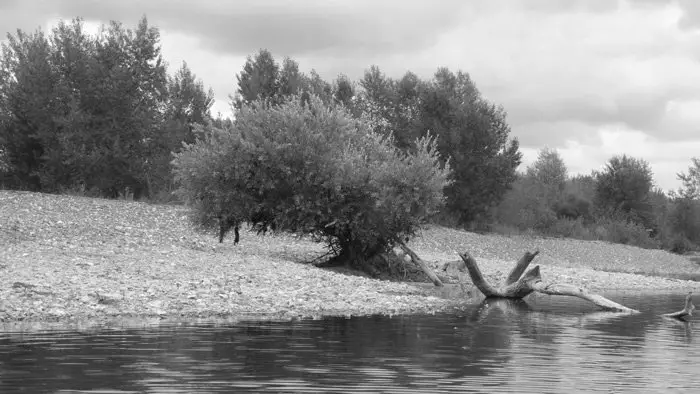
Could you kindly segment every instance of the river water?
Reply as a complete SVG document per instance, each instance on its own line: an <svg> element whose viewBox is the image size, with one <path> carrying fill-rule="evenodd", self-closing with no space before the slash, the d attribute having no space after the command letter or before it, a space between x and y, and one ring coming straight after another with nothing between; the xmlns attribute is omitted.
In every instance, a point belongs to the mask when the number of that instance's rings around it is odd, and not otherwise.
<svg viewBox="0 0 700 394"><path fill-rule="evenodd" d="M638 294L619 293L606 296L644 312L632 315L599 312L576 298L539 296L528 298L526 302L488 301L456 313L428 315L333 318L287 322L247 322L208 324L166 323L135 328L109 328L82 330L0 331L0 393L66 393L83 392L116 393L314 392L345 393L404 393L481 392L485 393L654 392L700 392L700 337L696 323L679 323L658 315L682 309L684 294Z"/></svg>

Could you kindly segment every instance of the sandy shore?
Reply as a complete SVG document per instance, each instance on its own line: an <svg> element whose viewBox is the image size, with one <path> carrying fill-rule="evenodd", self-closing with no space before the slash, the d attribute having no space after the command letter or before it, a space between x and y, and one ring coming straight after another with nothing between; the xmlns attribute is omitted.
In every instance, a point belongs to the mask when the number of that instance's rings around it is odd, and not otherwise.
<svg viewBox="0 0 700 394"><path fill-rule="evenodd" d="M249 317L270 318L288 318L312 316L432 312L453 308L478 300L478 292L472 290L470 296L453 286L449 295L422 285L381 281L319 269L304 263L323 253L323 246L287 235L259 236L244 231L240 245L234 246L231 241L220 244L213 234L203 234L191 229L183 207L31 193L0 191L0 323L53 321L66 322L137 318L142 319L193 319ZM409 246L437 268L447 261L458 259L457 252L468 250L475 256L485 274L493 280L504 277L524 251L539 249L542 253L533 264L540 264L544 281L578 284L594 290L626 289L687 291L700 289L700 282L636 275L631 272L675 275L699 273L700 266L682 257L663 252L597 242L483 235L436 227L427 230Z"/></svg>

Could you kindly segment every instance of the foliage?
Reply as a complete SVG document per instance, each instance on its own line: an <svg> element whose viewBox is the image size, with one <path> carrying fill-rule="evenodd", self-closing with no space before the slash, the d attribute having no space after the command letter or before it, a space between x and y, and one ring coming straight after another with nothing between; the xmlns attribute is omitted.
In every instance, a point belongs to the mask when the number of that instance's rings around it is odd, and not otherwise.
<svg viewBox="0 0 700 394"><path fill-rule="evenodd" d="M669 244L666 247L670 252L679 254L683 254L688 252L697 250L698 248L697 244L693 243L687 238L685 236L676 234L671 240Z"/></svg>
<svg viewBox="0 0 700 394"><path fill-rule="evenodd" d="M578 239L587 240L592 240L597 239L590 226L585 223L582 217L574 219L563 217L564 218L559 218L551 224L547 230L547 234L553 236Z"/></svg>
<svg viewBox="0 0 700 394"><path fill-rule="evenodd" d="M346 101L349 87L347 78L341 75L335 87L323 80L314 69L307 75L299 71L299 66L297 62L289 57L285 57L281 67L274 58L271 52L262 48L255 56L249 56L242 70L237 76L237 90L235 96L231 97L233 107L239 110L245 105L249 105L258 101L273 105L278 105L284 102L293 95L301 94L301 100L307 102L312 95L320 97L324 103L329 104L335 100Z"/></svg>
<svg viewBox="0 0 700 394"><path fill-rule="evenodd" d="M545 148L538 153L538 159L527 168L524 174L520 175L511 188L506 193L500 204L492 210L494 220L503 225L515 227L523 231L530 229L543 234L548 234L553 231L552 227L557 224L557 218L567 217L565 218L575 219L581 216L577 210L582 208L582 204L573 197L567 200L563 200L563 192L568 176L566 166L556 150Z"/></svg>
<svg viewBox="0 0 700 394"><path fill-rule="evenodd" d="M568 180L565 186L565 193L575 195L582 199L589 201L593 201L595 197L595 192L596 182L595 173L588 175L583 175L581 174L568 177Z"/></svg>
<svg viewBox="0 0 700 394"><path fill-rule="evenodd" d="M333 90L333 96L335 103L342 105L348 108L351 108L356 89L355 85L346 75L342 74L337 77L334 83Z"/></svg>
<svg viewBox="0 0 700 394"><path fill-rule="evenodd" d="M595 202L601 214L606 216L621 214L625 219L649 228L654 227L652 216L652 207L649 201L649 196L653 186L653 176L648 163L642 159L637 159L625 155L613 157L609 160L604 170L596 175Z"/></svg>
<svg viewBox="0 0 700 394"><path fill-rule="evenodd" d="M565 188L568 175L566 166L562 158L555 149L544 148L539 151L537 160L530 166L526 170L526 175L534 180L543 187L543 196L550 204L561 197L561 194Z"/></svg>
<svg viewBox="0 0 700 394"><path fill-rule="evenodd" d="M455 74L445 68L439 68L431 82L421 84L417 115L413 125L413 135L421 135L426 132L434 133L438 138L438 149L443 158L449 158L453 171L453 182L445 191L447 198L447 211L457 218L459 225L471 225L487 214L491 208L499 203L516 178L515 171L521 161L518 142L514 139L509 140L510 128L506 121L506 114L503 109L485 100L467 74L460 71Z"/></svg>
<svg viewBox="0 0 700 394"><path fill-rule="evenodd" d="M492 213L494 221L502 225L519 229L521 231L525 231L532 230L536 232L544 233L548 232L548 228L555 223L557 218L555 213L544 198L542 198L543 192L542 186L537 180L522 173L513 184L512 188L506 193L501 203L493 209Z"/></svg>
<svg viewBox="0 0 700 394"><path fill-rule="evenodd" d="M630 221L623 217L613 217L609 218L600 218L596 223L595 232L598 239L604 240L609 242L632 245L645 248L657 248L661 245L655 239L651 237L649 233L645 227L637 223Z"/></svg>
<svg viewBox="0 0 700 394"><path fill-rule="evenodd" d="M553 209L558 218L565 218L574 220L580 218L589 222L592 218L591 211L591 202L574 194L567 194L563 199L554 203Z"/></svg>
<svg viewBox="0 0 700 394"><path fill-rule="evenodd" d="M162 122L162 108L167 99L166 75L159 48L159 32L143 18L135 30L125 29L119 22L112 22L96 36L87 36L80 18L68 23L61 21L48 36L40 31L30 34L19 31L4 44L1 58L0 99L4 109L1 134L13 170L11 176L14 187L48 191L58 191L78 185L96 190L101 194L114 197L127 188L138 194L146 192L149 157L158 140Z"/></svg>
<svg viewBox="0 0 700 394"><path fill-rule="evenodd" d="M596 181L594 175L575 175L568 178L564 186L564 197L555 203L553 208L559 218L577 219L582 218L586 224L590 224L594 218L594 202Z"/></svg>
<svg viewBox="0 0 700 394"><path fill-rule="evenodd" d="M693 199L700 200L700 158L696 157L691 159L692 163L687 173L681 173L677 174L678 178L682 183L683 185L678 192L679 196L688 199Z"/></svg>
<svg viewBox="0 0 700 394"><path fill-rule="evenodd" d="M505 119L505 111L484 99L468 75L460 70L456 75L446 68L439 68L431 80L423 81L410 71L398 80L390 79L375 65L366 71L359 84L362 89L356 96L352 107L355 113L363 113L375 132L392 136L396 146L405 151L414 150L413 141L429 133L438 136L438 150L444 159L449 159L453 170L453 183L445 191L447 198L447 210L440 216L447 217L456 225L473 226L487 217L489 209L501 200L505 192L515 180L515 169L520 163L521 158L517 141L507 139L510 131Z"/></svg>
<svg viewBox="0 0 700 394"><path fill-rule="evenodd" d="M174 186L171 168L172 152L177 152L182 147L182 143L193 143L196 138L196 125L202 125L212 121L210 111L214 101L212 89L206 90L203 84L189 68L185 61L174 75L168 78L167 89L168 95L165 107L163 122L157 138L153 142L148 161L147 181L149 194L159 201L164 202L170 199ZM225 120L219 119L222 125Z"/></svg>
<svg viewBox="0 0 700 394"><path fill-rule="evenodd" d="M175 173L180 185L179 193L195 208L197 223L206 226L215 225L217 217L236 217L243 221L259 209L271 213L279 230L312 235L328 244L341 256L355 263L355 258L365 259L384 251L399 239L412 236L427 219L436 213L443 203L443 189L448 183L449 165L441 165L431 136L417 141L415 153L405 154L393 146L391 139L377 134L370 130L362 120L355 119L342 107L325 105L320 98L312 95L308 105L304 104L297 95L276 106L263 106L260 101L242 105L232 129L203 128L203 138L187 145L174 161Z"/></svg>
<svg viewBox="0 0 700 394"><path fill-rule="evenodd" d="M243 104L253 102L259 99L273 99L279 94L281 82L291 82L289 77L295 67L290 64L287 69L288 75L282 80L279 74L279 66L270 52L266 50L260 50L258 54L253 58L249 56L245 64L241 73L237 75L238 86L237 95L233 102L236 108L241 108ZM284 86L284 89L290 89L292 85Z"/></svg>
<svg viewBox="0 0 700 394"><path fill-rule="evenodd" d="M102 27L97 35L91 36L86 33L81 18L68 23L61 21L48 35L39 30L32 34L18 31L16 35L9 35L0 58L0 143L3 150L3 181L8 187L53 192L80 192L86 195L117 197L121 195L153 197L171 191L170 151L178 149L182 141L194 142L193 124L209 122L213 93L206 90L184 63L174 76L169 77L161 55L159 30L150 26L144 16L135 29L127 29L116 21Z"/></svg>
<svg viewBox="0 0 700 394"><path fill-rule="evenodd" d="M674 233L680 237L686 239L690 242L700 246L700 200L689 199L680 197L674 200L672 209L669 215L669 219L670 225Z"/></svg>
<svg viewBox="0 0 700 394"><path fill-rule="evenodd" d="M564 237L589 240L602 240L610 242L628 244L648 248L656 248L668 244L670 235L663 230L668 217L668 201L665 195L657 189L648 193L647 199L650 209L647 217L653 226L651 232L646 225L631 220L639 216L632 216L623 211L608 211L595 206L591 199L595 199L598 184L596 175L579 175L569 178L563 161L546 148L540 151L539 157L514 184L512 189L506 193L503 201L494 211L495 224L491 227L497 231L516 229L522 233L533 233L547 236Z"/></svg>
<svg viewBox="0 0 700 394"><path fill-rule="evenodd" d="M505 119L505 111L484 99L468 75L460 71L456 74L441 67L430 81L423 81L410 71L397 81L388 77L376 66L371 66L356 86L342 73L333 84L326 83L313 69L309 76L299 72L296 62L287 58L281 68L268 50L262 50L253 57L249 57L242 71L238 76L238 93L233 99L236 109L260 99L271 105L277 105L292 94L301 93L303 103L312 95L318 96L327 105L342 105L358 119L362 119L373 131L391 139L398 148L405 152L412 152L416 149L415 141L428 135L437 136L438 149L444 164L448 159L454 169L452 183L445 191L448 198L446 215L453 217L458 225L468 225L486 217L490 208L499 201L515 179L515 170L521 159L517 141L507 139L510 131Z"/></svg>

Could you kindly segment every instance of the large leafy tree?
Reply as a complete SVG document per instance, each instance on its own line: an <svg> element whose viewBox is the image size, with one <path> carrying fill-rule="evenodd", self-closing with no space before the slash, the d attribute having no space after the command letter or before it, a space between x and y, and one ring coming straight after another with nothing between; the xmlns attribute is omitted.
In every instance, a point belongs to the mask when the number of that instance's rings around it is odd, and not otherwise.
<svg viewBox="0 0 700 394"><path fill-rule="evenodd" d="M233 99L233 104L236 108L240 109L244 104L254 102L259 99L273 99L279 95L280 91L280 68L270 51L262 49L254 57L248 56L247 60L241 72L237 75L238 87L236 95ZM289 74L295 66L289 65L285 71Z"/></svg>
<svg viewBox="0 0 700 394"><path fill-rule="evenodd" d="M415 152L408 154L397 149L389 139L372 131L362 120L355 119L341 106L327 106L319 97L311 96L308 103L303 103L296 95L276 106L264 106L257 102L243 105L231 129L219 129L208 126L203 129L205 137L186 147L174 160L176 176L181 185L180 194L193 206L196 220L201 225L214 226L220 218L242 221L261 211L274 220L278 229L315 236L324 241L337 253L339 259L355 265L380 253L405 237L412 235L443 204L443 189L448 183L449 166L441 164L432 138L417 140Z"/></svg>
<svg viewBox="0 0 700 394"><path fill-rule="evenodd" d="M399 80L389 78L376 66L372 66L365 74L359 84L362 89L355 99L353 109L368 118L375 131L387 135L393 135L396 146L407 152L412 150L415 139L432 133L438 137L438 149L444 160L449 158L453 171L453 184L446 189L447 201L447 215L460 225L472 225L479 219L485 219L491 208L499 203L516 178L515 171L521 161L518 142L509 138L510 129L506 121L506 114L504 110L483 98L468 74L460 71L456 74L445 68L439 68L431 80L422 81L415 74L408 72Z"/></svg>
<svg viewBox="0 0 700 394"><path fill-rule="evenodd" d="M69 23L61 21L48 37L41 30L29 35L19 30L16 35L9 35L0 60L3 79L0 83L0 96L6 111L2 125L2 137L13 172L14 186L47 191L57 191L79 184L102 195L115 196L127 188L137 194L145 192L149 155L160 134L163 116L162 108L167 96L165 67L161 59L158 30L149 26L145 16L134 30L124 28L120 23L112 22L96 36L85 35L82 21L78 18Z"/></svg>
<svg viewBox="0 0 700 394"><path fill-rule="evenodd" d="M566 186L568 175L567 167L559 154L556 150L548 148L544 148L539 151L537 160L526 168L526 177L534 184L536 192L532 197L536 198L545 208L555 211L563 204L564 200L563 192Z"/></svg>
<svg viewBox="0 0 700 394"><path fill-rule="evenodd" d="M115 195L124 187L145 191L148 168L147 164L152 145L157 143L161 129L163 115L159 108L167 101L167 75L160 51L158 29L149 26L144 17L135 30L125 29L120 23L111 22L102 38L97 37L95 58L97 66L92 69L93 90L83 104L93 123L84 129L83 135L90 135L88 143L92 150L87 159L94 162L99 159L99 165L85 175L90 182L109 195Z"/></svg>
<svg viewBox="0 0 700 394"><path fill-rule="evenodd" d="M279 71L277 78L278 79L276 94L286 97L297 94L304 88L305 80L304 74L300 72L298 63L289 57L284 57L282 68Z"/></svg>
<svg viewBox="0 0 700 394"><path fill-rule="evenodd" d="M254 103L259 100L261 104L279 105L293 95L300 94L302 102L308 102L310 95L320 97L324 103L328 104L332 103L334 98L346 99L348 92L346 83L337 84L335 92L332 85L326 81L314 70L307 75L299 71L299 66L297 62L289 57L285 57L281 67L269 50L261 49L257 54L248 57L243 69L237 76L237 90L235 95L231 97L233 108L240 109L244 105Z"/></svg>
<svg viewBox="0 0 700 394"><path fill-rule="evenodd" d="M446 189L448 212L463 225L470 224L483 217L494 206L499 202L516 178L516 169L521 162L518 140L509 139L510 129L506 121L506 113L502 108L489 102L483 98L468 74L461 72L455 74L445 68L439 68L435 75L421 90L418 118L414 125L420 133L434 132L438 139L438 148L443 157L450 158L453 171L453 184Z"/></svg>
<svg viewBox="0 0 700 394"><path fill-rule="evenodd" d="M57 145L52 133L57 127L56 122L51 115L63 100L58 95L58 78L50 63L51 47L45 34L41 30L31 34L19 31L14 35L8 34L7 43L2 44L2 58L0 62L0 96L2 111L2 120L0 133L7 165L12 168L12 173L7 175L5 180L13 186L38 190L41 186L41 179L39 174L49 154L48 147Z"/></svg>
<svg viewBox="0 0 700 394"><path fill-rule="evenodd" d="M194 141L193 129L195 124L204 124L211 119L211 115L210 111L214 101L212 89L206 89L202 81L191 71L185 61L173 76L168 78L168 102L165 113L166 119L174 121L182 125L180 132L177 139L189 143Z"/></svg>
<svg viewBox="0 0 700 394"><path fill-rule="evenodd" d="M335 103L343 105L348 108L352 108L353 102L355 95L356 88L354 83L345 75L341 73L334 82L333 91L333 96Z"/></svg>
<svg viewBox="0 0 700 394"><path fill-rule="evenodd" d="M172 153L180 150L183 143L192 143L196 140L195 125L204 125L212 120L210 109L214 102L212 89L205 89L203 82L197 78L184 61L181 66L173 76L168 77L167 92L167 101L165 107L163 123L160 133L151 145L151 151L149 155L147 183L151 194L160 193L160 199L164 199L174 188L171 165Z"/></svg>
<svg viewBox="0 0 700 394"><path fill-rule="evenodd" d="M560 155L556 150L548 148L544 148L539 151L537 160L526 169L526 174L544 185L546 185L554 190L559 192L563 191L566 185L568 174L567 168L563 160Z"/></svg>
<svg viewBox="0 0 700 394"><path fill-rule="evenodd" d="M595 204L601 213L619 215L626 219L649 228L654 227L652 216L652 206L649 199L653 186L653 175L648 163L644 160L624 155L611 158L603 170L596 175Z"/></svg>
<svg viewBox="0 0 700 394"><path fill-rule="evenodd" d="M364 76L359 83L362 91L355 101L353 109L356 114L362 113L372 119L376 131L386 135L392 134L396 146L403 150L410 150L415 139L426 133L417 126L421 89L423 82L414 74L408 71L401 79L397 80L388 77L375 65L366 70Z"/></svg>

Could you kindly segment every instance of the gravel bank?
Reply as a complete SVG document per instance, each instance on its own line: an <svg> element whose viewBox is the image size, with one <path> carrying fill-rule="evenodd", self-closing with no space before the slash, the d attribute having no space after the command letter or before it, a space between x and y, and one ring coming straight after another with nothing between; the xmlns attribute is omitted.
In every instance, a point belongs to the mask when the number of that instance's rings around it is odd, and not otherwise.
<svg viewBox="0 0 700 394"><path fill-rule="evenodd" d="M285 235L260 237L244 231L240 245L235 246L229 241L219 245L214 235L198 233L188 225L185 208L141 203L21 192L0 191L0 321L7 323L22 321L98 321L133 318L201 318L246 316L285 318L309 316L428 312L451 308L470 301L463 294L456 298L408 283L394 283L346 275L301 264L324 252L320 245ZM698 273L699 265L681 257L662 252L596 242L482 235L434 227L410 244L417 253L437 267L447 261L458 259L457 252L468 250L475 256L485 274L492 278L502 278L525 250L539 249L542 253L534 262L542 266L544 280L578 284L594 289L687 290L700 288L699 283L607 271L647 272L675 274Z"/></svg>

